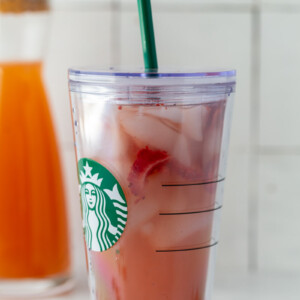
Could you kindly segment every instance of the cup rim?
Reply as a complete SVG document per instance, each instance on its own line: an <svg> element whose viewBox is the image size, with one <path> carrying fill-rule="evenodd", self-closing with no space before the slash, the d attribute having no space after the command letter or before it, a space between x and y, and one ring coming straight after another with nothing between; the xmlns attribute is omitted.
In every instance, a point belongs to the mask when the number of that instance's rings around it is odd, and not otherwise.
<svg viewBox="0 0 300 300"><path fill-rule="evenodd" d="M68 69L69 77L94 76L99 77L125 77L129 78L133 77L140 78L176 78L180 77L187 78L200 77L229 78L227 77L234 78L236 75L236 69L209 71L199 71L199 69L181 69L159 68L157 72L157 70L148 70L147 72L142 68L128 67L130 68L120 67L73 67Z"/></svg>

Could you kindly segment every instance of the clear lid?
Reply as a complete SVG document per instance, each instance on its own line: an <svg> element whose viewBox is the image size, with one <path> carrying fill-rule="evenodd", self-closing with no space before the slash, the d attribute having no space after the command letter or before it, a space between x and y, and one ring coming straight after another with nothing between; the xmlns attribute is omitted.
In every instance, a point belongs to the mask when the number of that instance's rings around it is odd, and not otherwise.
<svg viewBox="0 0 300 300"><path fill-rule="evenodd" d="M105 96L120 101L124 100L134 102L144 102L148 100L160 100L164 102L178 102L176 101L199 99L200 96L206 100L214 97L218 95L229 95L235 91L235 70L211 72L184 72L180 71L176 72L167 72L161 69L157 72L146 72L141 69L131 70L131 71L113 68L106 69L88 68L71 68L69 71L69 86L71 92L86 93Z"/></svg>

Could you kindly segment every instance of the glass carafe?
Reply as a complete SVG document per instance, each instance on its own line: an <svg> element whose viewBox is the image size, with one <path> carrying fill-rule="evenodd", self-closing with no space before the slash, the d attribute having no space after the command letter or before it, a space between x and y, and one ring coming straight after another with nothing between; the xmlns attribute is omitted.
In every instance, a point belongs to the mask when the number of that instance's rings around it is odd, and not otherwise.
<svg viewBox="0 0 300 300"><path fill-rule="evenodd" d="M0 164L1 168L0 177L0 295L25 296L48 294L67 287L70 283L70 265L67 216L64 189L57 144L46 94L42 78L42 60L48 32L49 10L47 1L33 0L0 0Z"/></svg>

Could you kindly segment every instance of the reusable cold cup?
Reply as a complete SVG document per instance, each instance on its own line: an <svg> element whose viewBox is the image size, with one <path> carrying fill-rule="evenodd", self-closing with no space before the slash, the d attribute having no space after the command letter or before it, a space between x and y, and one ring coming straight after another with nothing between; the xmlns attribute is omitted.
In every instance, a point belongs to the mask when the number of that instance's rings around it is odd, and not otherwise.
<svg viewBox="0 0 300 300"><path fill-rule="evenodd" d="M72 68L69 72L69 82L77 156L83 222L92 299L103 300L210 300L215 252L218 241L219 221L222 199L235 81L235 71L207 73L144 73L139 71L127 73L112 69L105 71Z"/></svg>

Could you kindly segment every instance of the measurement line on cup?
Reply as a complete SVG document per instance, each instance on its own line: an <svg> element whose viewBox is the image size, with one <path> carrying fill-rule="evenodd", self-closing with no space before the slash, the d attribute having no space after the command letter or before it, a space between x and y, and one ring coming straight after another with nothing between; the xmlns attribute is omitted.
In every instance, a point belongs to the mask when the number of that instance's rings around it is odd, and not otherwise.
<svg viewBox="0 0 300 300"><path fill-rule="evenodd" d="M222 178L218 180L205 182L195 183L190 183L174 184L162 184L162 187L171 187L188 186L201 185L205 185L210 184L217 183L221 182L225 180L225 176L224 178Z"/></svg>
<svg viewBox="0 0 300 300"><path fill-rule="evenodd" d="M182 249L178 249L162 250L157 250L155 251L159 253L168 252L179 252L188 251L199 250L208 248L216 246L218 243L217 241L212 244L206 246L191 248Z"/></svg>
<svg viewBox="0 0 300 300"><path fill-rule="evenodd" d="M167 215L181 215L194 214L205 213L214 211L218 210L222 208L222 205L218 206L218 207L206 210L197 211L185 212L176 212L164 213L160 213L158 214L164 216Z"/></svg>

